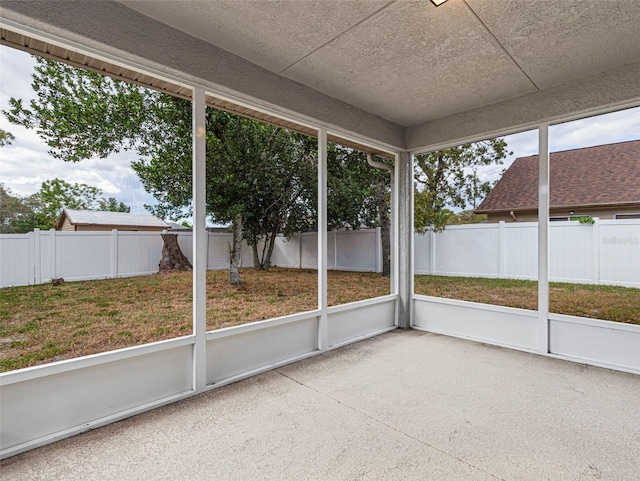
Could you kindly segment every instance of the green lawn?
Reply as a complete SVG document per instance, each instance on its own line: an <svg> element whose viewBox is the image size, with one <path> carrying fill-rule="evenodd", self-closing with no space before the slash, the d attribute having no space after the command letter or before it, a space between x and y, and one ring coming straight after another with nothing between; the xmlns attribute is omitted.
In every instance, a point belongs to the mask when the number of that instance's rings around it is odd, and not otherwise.
<svg viewBox="0 0 640 481"><path fill-rule="evenodd" d="M192 334L192 274L186 271L167 274L95 281L66 282L58 286L48 284L0 289L0 372ZM268 271L242 270L243 285L238 287L228 285L228 271L208 271L207 276L207 329L211 330L316 309L317 305L317 272L312 270L296 270L273 268ZM330 271L328 277L328 296L330 306L389 294L389 280L374 273Z"/></svg>
<svg viewBox="0 0 640 481"><path fill-rule="evenodd" d="M562 314L636 324L640 324L640 289L623 287L582 284L558 283L552 282L550 286L550 312ZM415 293L419 294L533 310L537 310L537 283L533 281L505 279L415 275Z"/></svg>
<svg viewBox="0 0 640 481"><path fill-rule="evenodd" d="M66 282L59 286L48 284L0 289L0 372L192 334L192 273L170 273L159 275L98 281ZM245 283L239 287L229 286L227 271L208 271L207 276L207 329L211 330L315 309L317 305L317 271L274 268L267 272L245 269L241 272ZM630 323L640 324L640 289L604 286L553 283L550 288L551 312ZM421 294L536 310L537 294L536 282L512 280L433 276L420 276L415 277L415 292ZM329 305L336 305L389 294L389 281L378 274L330 271L328 278Z"/></svg>

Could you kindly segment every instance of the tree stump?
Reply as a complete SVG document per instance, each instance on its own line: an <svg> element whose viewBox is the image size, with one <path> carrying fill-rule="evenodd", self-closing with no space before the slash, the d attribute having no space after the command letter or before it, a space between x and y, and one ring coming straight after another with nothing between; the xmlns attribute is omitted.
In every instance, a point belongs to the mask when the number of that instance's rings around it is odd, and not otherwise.
<svg viewBox="0 0 640 481"><path fill-rule="evenodd" d="M163 241L162 257L159 266L159 273L176 270L181 271L192 271L192 265L180 249L177 239L177 234L172 234L165 233L161 234Z"/></svg>

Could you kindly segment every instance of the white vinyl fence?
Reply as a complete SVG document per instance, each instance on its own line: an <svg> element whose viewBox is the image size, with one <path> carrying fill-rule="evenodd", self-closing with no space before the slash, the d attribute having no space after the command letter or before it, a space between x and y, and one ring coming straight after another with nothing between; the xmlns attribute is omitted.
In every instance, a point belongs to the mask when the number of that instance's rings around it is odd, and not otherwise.
<svg viewBox="0 0 640 481"><path fill-rule="evenodd" d="M40 284L49 282L56 277L70 281L127 277L157 273L163 245L160 232L94 231L81 232L41 231L37 230L28 234L0 234L0 287ZM328 236L329 269L355 271L381 271L381 247L379 230L371 230L330 232ZM272 266L315 269L317 265L317 233L310 232L295 235L289 240L282 238L277 239L272 256ZM208 233L208 270L226 269L229 265L229 247L232 241L231 233ZM178 242L183 252L192 262L192 232L178 232ZM242 254L242 266L253 267L252 252L248 245L243 241Z"/></svg>
<svg viewBox="0 0 640 481"><path fill-rule="evenodd" d="M92 232L36 231L28 234L0 234L0 287L47 283L53 278L63 278L68 281L124 277L157 273L163 244L159 233L114 231ZM456 226L448 226L443 233L415 235L415 273L420 274L535 279L537 272L537 223L500 223ZM551 280L558 281L640 287L640 220L597 220L593 225L570 222L552 222L550 232L550 248ZM379 229L349 231L330 231L328 237L328 268L338 270L381 272L382 256ZM317 233L310 232L295 235L289 240L277 238L271 263L278 267L315 269L317 265ZM227 269L229 262L230 233L208 233L208 269ZM192 233L180 232L179 243L187 258L192 259ZM245 243L243 247L242 266L252 267L252 252Z"/></svg>
<svg viewBox="0 0 640 481"><path fill-rule="evenodd" d="M535 280L537 276L537 223L500 223L498 224L484 224L449 226L440 234L415 235L415 273L441 275L523 279ZM617 285L640 288L640 220L596 220L594 224L581 224L577 221L555 222L550 223L550 280L562 282Z"/></svg>

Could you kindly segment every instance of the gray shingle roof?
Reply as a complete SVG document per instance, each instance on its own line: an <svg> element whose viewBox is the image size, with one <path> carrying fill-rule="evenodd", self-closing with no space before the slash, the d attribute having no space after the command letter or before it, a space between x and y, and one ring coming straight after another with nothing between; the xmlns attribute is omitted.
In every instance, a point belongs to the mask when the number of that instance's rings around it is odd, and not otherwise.
<svg viewBox="0 0 640 481"><path fill-rule="evenodd" d="M93 225L124 226L155 227L168 229L169 225L164 221L154 216L146 214L137 214L117 212L98 211L94 211L70 209L64 209L64 212L71 223L75 225Z"/></svg>

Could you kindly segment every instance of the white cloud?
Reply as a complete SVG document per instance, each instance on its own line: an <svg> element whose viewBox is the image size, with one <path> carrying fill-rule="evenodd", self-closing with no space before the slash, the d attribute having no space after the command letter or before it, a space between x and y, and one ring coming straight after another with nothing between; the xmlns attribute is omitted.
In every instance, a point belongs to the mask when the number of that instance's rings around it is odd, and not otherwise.
<svg viewBox="0 0 640 481"><path fill-rule="evenodd" d="M640 139L640 108L634 108L561 124L550 127L549 131L551 152L611 143Z"/></svg>

